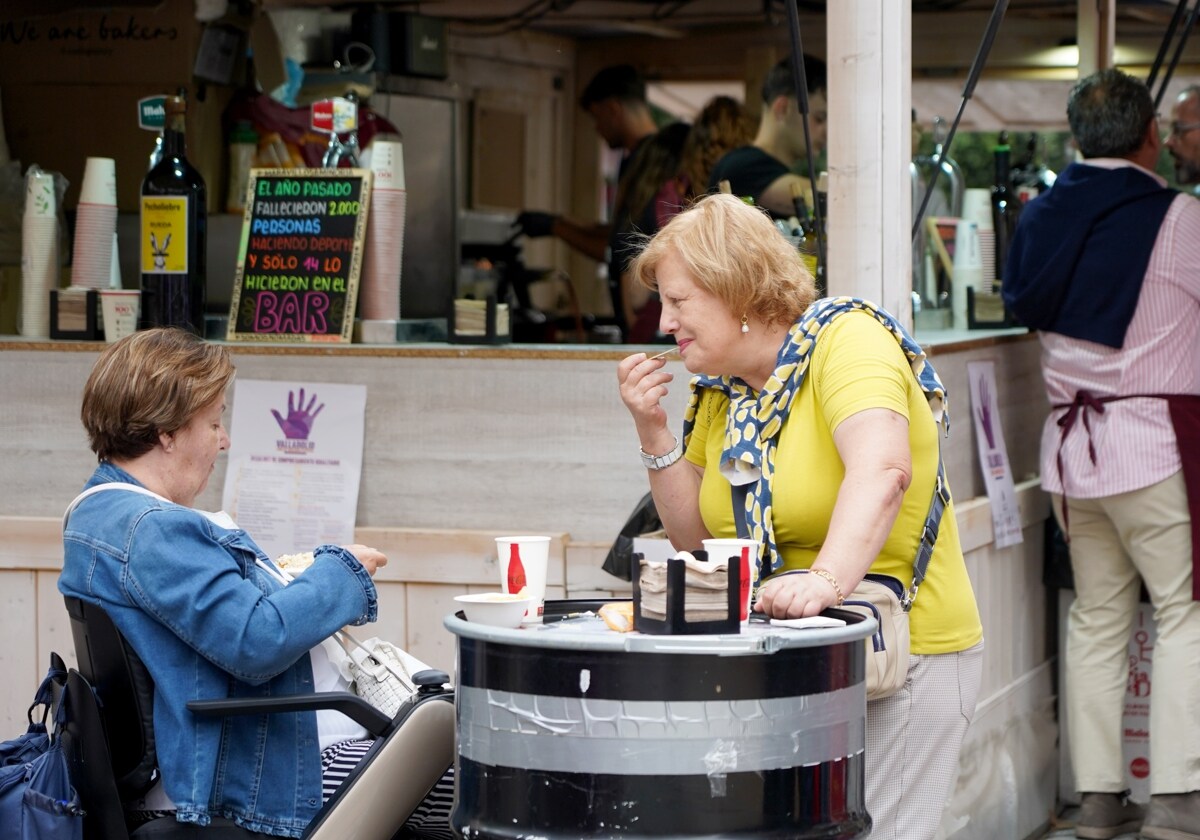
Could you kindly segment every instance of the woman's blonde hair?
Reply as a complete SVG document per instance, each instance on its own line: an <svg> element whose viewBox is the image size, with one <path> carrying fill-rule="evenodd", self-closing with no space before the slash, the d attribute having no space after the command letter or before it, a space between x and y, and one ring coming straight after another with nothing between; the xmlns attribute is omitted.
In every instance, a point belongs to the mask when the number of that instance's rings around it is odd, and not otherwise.
<svg viewBox="0 0 1200 840"><path fill-rule="evenodd" d="M183 329L157 328L137 332L107 347L95 364L85 386L80 417L89 436L91 448L100 460L133 459L151 450L158 442L160 433L172 434L185 426L196 413L222 395L234 376L235 370L226 348L208 343Z"/></svg>
<svg viewBox="0 0 1200 840"><path fill-rule="evenodd" d="M657 289L656 268L669 251L675 253L699 286L717 297L736 314L754 315L762 322L792 324L817 297L814 281L794 246L784 238L764 211L748 205L739 198L726 194L716 194L701 198L692 207L677 215L651 239L629 268L633 278L648 288Z"/></svg>

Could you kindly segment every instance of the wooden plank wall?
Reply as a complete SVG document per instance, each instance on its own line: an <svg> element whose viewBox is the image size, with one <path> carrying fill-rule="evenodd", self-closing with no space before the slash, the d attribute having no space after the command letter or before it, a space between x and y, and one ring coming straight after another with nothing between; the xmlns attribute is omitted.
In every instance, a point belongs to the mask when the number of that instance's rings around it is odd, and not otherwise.
<svg viewBox="0 0 1200 840"><path fill-rule="evenodd" d="M501 533L544 533L556 536L551 596L591 597L628 588L599 569L605 552L646 487L645 473L636 460L637 437L616 391L615 363L629 350L515 348L492 351L444 347L383 350L354 347L338 352L232 347L240 379L363 383L368 389L364 463L358 509L358 540L385 548L393 560L380 576L383 619L375 633L406 646L432 665L453 671L453 639L440 624L458 592L493 588L499 579L491 537ZM928 351L951 395L952 429L943 449L968 565L985 627L986 649L980 708L963 750L963 778L950 810L967 827L946 837L1030 836L1053 806L1053 766L1046 783L1046 754L1054 749L1052 630L1047 627L1046 590L1041 586L1042 529L1049 507L1037 484L1039 436L1046 410L1036 340L1024 337L935 346ZM59 515L94 467L78 419L78 397L99 347L6 348L0 343L0 678L0 731L16 734L51 649L70 656L73 650L64 608L55 586L61 554ZM971 419L966 364L987 359L995 363L998 402L1022 513L1025 543L996 551ZM665 410L681 418L686 394L686 374L678 364ZM198 507L219 508L226 463L222 458Z"/></svg>
<svg viewBox="0 0 1200 840"><path fill-rule="evenodd" d="M476 530L432 530L370 527L356 529L356 541L378 547L390 557L375 579L380 591L380 620L372 626L354 629L358 638L377 635L403 645L424 662L454 673L455 640L442 626L443 617L455 610L454 595L496 589L500 577L494 540L501 532ZM1045 496L1034 482L1024 482L1017 492L1027 536L1025 544L1000 551L993 549L990 506L985 498L967 500L957 510L959 525L988 640L983 698L998 694L1045 659L1044 595L1041 586L1041 525L1048 512ZM61 529L59 519L51 517L0 517L0 654L0 732L17 731L36 683L45 669L52 649L74 664L74 647L56 580L61 566ZM552 533L547 598L628 597L629 585L600 569L608 543L572 543L566 533Z"/></svg>
<svg viewBox="0 0 1200 840"><path fill-rule="evenodd" d="M494 539L500 531L442 531L400 528L359 528L355 536L359 543L375 546L388 555L389 563L375 576L380 598L379 622L352 630L360 640L376 635L400 644L426 663L454 674L455 639L442 625L443 618L455 610L454 596L469 592L492 591L499 587L499 569ZM49 517L2 517L0 524L0 664L0 733L16 733L22 728L27 706L54 650L72 665L76 664L68 618L57 585L62 549L60 519ZM547 598L628 596L629 585L604 573L599 567L608 545L569 543L566 533L552 533L547 579Z"/></svg>

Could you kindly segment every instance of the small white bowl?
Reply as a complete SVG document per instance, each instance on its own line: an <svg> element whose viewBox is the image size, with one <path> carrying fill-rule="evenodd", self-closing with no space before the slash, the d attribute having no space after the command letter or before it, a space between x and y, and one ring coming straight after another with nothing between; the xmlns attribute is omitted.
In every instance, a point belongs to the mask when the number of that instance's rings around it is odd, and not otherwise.
<svg viewBox="0 0 1200 840"><path fill-rule="evenodd" d="M520 626L527 610L532 602L532 598L495 592L462 595L456 596L455 600L461 604L466 618L470 622L499 627L516 628Z"/></svg>

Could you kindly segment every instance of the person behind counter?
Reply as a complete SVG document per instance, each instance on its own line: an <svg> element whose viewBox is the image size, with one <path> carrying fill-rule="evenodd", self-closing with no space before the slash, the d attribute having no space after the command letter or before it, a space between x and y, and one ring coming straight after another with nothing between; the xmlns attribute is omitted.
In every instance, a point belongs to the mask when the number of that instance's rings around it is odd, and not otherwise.
<svg viewBox="0 0 1200 840"><path fill-rule="evenodd" d="M630 185L632 214L639 222L637 231L625 236L625 261L634 257L646 235L654 233L703 193L712 165L729 150L749 142L753 135L753 128L741 103L727 96L714 96L703 108L690 128L681 123L672 124L660 130L639 156L638 165L632 168L626 181ZM631 343L655 342L661 306L657 295L639 284L631 282L627 265L622 277L622 297L626 302L630 328L628 339ZM657 186L657 192L651 203L647 194ZM646 208L638 213L639 202L645 202ZM668 169L672 161L678 161L674 169Z"/></svg>
<svg viewBox="0 0 1200 840"><path fill-rule="evenodd" d="M224 514L205 514L190 507L205 488L219 454L231 444L222 421L226 390L236 373L226 350L175 328L140 331L109 346L99 357L85 386L80 416L100 464L85 486L90 489L121 481L146 491L110 490L75 499L66 519L60 592L101 606L148 668L156 687L154 714L161 780L130 817L134 824L173 810L178 822L204 825L231 822L264 835L298 837L364 752L366 731L336 712L301 712L291 716L248 716L219 719L196 718L185 706L190 700L291 694L335 689L336 671L321 644L342 626L376 621L378 598L371 576L388 561L380 551L361 545L320 545L309 569L286 588L259 565L271 563L261 549ZM440 819L449 837L447 812Z"/></svg>
<svg viewBox="0 0 1200 840"><path fill-rule="evenodd" d="M1200 471L1196 442L1200 419L1200 203L1169 188L1155 172L1163 141L1151 93L1142 81L1110 67L1079 80L1067 99L1067 119L1084 161L1067 166L1050 189L1025 206L1011 244L1002 284L1003 300L1020 323L1038 331L1044 386L1051 406L1041 436L1041 483L1069 545L1075 595L1068 617L1065 662L1070 755L1081 804L1076 836L1102 840L1138 830L1144 840L1200 840L1200 602L1200 542L1196 541ZM1127 654L1143 585L1153 605L1156 627L1149 730L1151 761L1148 810L1129 800L1121 738L1129 670Z"/></svg>
<svg viewBox="0 0 1200 840"><path fill-rule="evenodd" d="M605 67L594 76L581 94L580 107L591 115L597 133L611 149L624 151L618 174L618 194L623 192L627 175L645 145L658 129L647 101L645 83L635 68L628 64ZM578 252L608 266L608 284L615 318L622 340L626 339L630 325L625 316L626 307L621 294L621 277L628 254L622 247L621 237L632 229L633 220L628 208L615 200L609 223L580 222L558 214L527 210L520 213L513 223L517 232L531 238L554 236Z"/></svg>
<svg viewBox="0 0 1200 840"><path fill-rule="evenodd" d="M733 195L752 199L755 204L769 210L774 217L785 219L797 214L793 198L795 190L801 190L809 208L813 208L813 190L808 178L793 173L791 168L806 156L804 122L800 112L790 59L783 59L766 74L761 91L763 106L757 133L752 144L734 149L717 161L709 176L708 192L717 192L722 181L728 181ZM825 62L806 56L804 62L809 107L808 124L813 155L818 155L825 149L827 117Z"/></svg>
<svg viewBox="0 0 1200 840"><path fill-rule="evenodd" d="M681 164L683 150L692 129L687 123L675 122L659 130L640 150L635 163L629 169L615 200L615 206L626 208L630 219L630 230L618 235L616 263L624 266L620 280L620 299L624 308L624 322L630 326L625 339L632 343L647 343L654 340L661 307L656 296L639 284L630 282L628 264L636 254L641 240L653 234L676 212L662 192L664 184L673 180Z"/></svg>
<svg viewBox="0 0 1200 840"><path fill-rule="evenodd" d="M683 147L679 169L675 176L664 184L659 195L659 227L705 193L711 172L717 161L731 150L750 144L754 137L754 126L742 103L728 96L716 95L707 102L696 117Z"/></svg>
<svg viewBox="0 0 1200 840"><path fill-rule="evenodd" d="M1170 115L1171 119L1165 139L1165 143L1174 161L1176 180L1181 186L1191 186L1194 194L1200 190L1200 85L1192 85L1182 90L1172 105Z"/></svg>
<svg viewBox="0 0 1200 840"><path fill-rule="evenodd" d="M619 393L635 424L656 507L676 548L698 547L706 537L737 535L726 464L749 478L756 516L749 517L750 532L763 534L762 581L756 609L778 618L810 616L841 603L869 570L908 581L936 483L939 459L939 427L905 350L916 348L886 312L843 298L815 302L813 279L765 213L730 195L712 195L675 217L652 239L630 269L636 280L658 290L664 304L660 330L674 337L687 370L696 375L681 441L672 434L661 402L673 377L660 360L636 353L618 363ZM923 840L934 837L956 776L960 746L976 704L982 669L982 627L958 537L952 504L947 506L924 583L910 613L911 655L906 685L895 695L867 703L866 804L874 820L872 840ZM818 331L807 369L796 363L809 326ZM758 429L738 428L747 414L777 431L764 441ZM743 472L748 463L772 466ZM769 418L758 409L773 404Z"/></svg>

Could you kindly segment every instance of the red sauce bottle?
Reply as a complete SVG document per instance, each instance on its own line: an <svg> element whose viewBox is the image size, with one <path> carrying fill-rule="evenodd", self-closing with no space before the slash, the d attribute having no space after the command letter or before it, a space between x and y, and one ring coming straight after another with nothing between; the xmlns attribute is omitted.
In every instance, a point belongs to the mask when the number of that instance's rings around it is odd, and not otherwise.
<svg viewBox="0 0 1200 840"><path fill-rule="evenodd" d="M510 557L507 572L507 591L511 594L518 594L527 586L525 571L520 557L518 544L514 542L510 546Z"/></svg>

